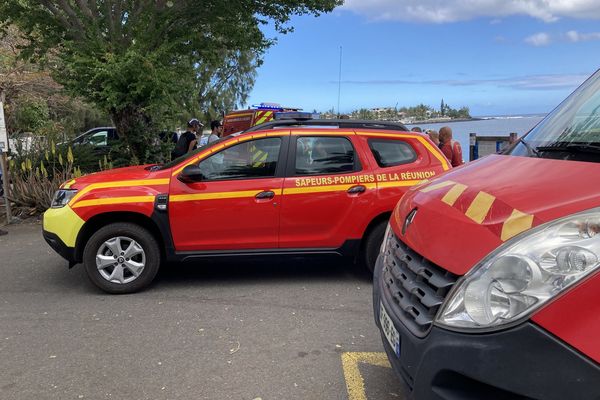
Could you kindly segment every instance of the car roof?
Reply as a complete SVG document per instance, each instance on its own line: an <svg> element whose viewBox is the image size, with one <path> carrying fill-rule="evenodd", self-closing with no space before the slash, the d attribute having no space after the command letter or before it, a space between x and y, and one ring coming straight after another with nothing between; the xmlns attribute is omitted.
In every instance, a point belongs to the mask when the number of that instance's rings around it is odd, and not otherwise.
<svg viewBox="0 0 600 400"><path fill-rule="evenodd" d="M401 123L397 122L370 120L333 119L282 119L261 124L251 127L242 133L262 131L271 129L286 128L314 128L341 129L370 129L408 132L409 130Z"/></svg>

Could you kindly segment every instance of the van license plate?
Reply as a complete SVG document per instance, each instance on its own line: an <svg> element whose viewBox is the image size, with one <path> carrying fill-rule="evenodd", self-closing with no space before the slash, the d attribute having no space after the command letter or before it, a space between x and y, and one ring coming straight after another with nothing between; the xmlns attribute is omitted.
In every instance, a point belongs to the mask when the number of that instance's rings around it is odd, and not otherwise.
<svg viewBox="0 0 600 400"><path fill-rule="evenodd" d="M380 321L384 334L388 341L390 345L394 350L395 353L399 358L400 354L400 345L399 334L393 324L391 319L385 309L382 302L380 302Z"/></svg>

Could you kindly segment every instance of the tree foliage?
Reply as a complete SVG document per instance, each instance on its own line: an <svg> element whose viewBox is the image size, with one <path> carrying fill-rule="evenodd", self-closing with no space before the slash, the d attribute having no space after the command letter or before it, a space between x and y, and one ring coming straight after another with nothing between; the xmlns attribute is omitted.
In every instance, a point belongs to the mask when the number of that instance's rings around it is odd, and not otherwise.
<svg viewBox="0 0 600 400"><path fill-rule="evenodd" d="M80 99L66 95L61 85L52 78L44 64L36 64L22 59L20 49L27 45L27 41L16 27L10 26L5 29L0 39L0 90L4 91L6 98L5 110L8 132L12 134L18 134L22 132L32 132L39 134L55 133L59 132L72 134L80 132L99 123L106 124L107 117Z"/></svg>
<svg viewBox="0 0 600 400"><path fill-rule="evenodd" d="M210 114L244 100L253 84L254 71L266 49L274 43L273 39L266 37L260 29L263 24L272 23L278 33L290 32L289 20L292 15L310 13L317 15L331 10L342 2L338 0L281 0L276 2L251 0L1 0L0 5L0 23L17 25L28 41L23 48L26 56L42 60L50 54L54 60L51 65L56 79L69 91L92 102L110 114L130 153L141 162L149 161L153 156L147 149L149 131L156 129L174 113L192 109L201 101L204 109Z"/></svg>

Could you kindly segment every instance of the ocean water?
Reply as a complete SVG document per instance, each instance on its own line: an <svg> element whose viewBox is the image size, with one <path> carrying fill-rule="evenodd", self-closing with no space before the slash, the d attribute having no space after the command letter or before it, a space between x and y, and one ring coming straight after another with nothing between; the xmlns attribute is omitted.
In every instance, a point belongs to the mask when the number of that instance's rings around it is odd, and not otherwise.
<svg viewBox="0 0 600 400"><path fill-rule="evenodd" d="M516 132L519 137L526 133L545 117L542 115L527 115L525 116L514 116L484 117L480 120L451 122L428 124L410 124L405 126L410 129L417 125L424 130L431 129L438 131L442 127L447 125L452 128L454 140L459 141L463 150L463 159L467 162L469 155L469 133L475 133L479 136L508 136L512 132Z"/></svg>

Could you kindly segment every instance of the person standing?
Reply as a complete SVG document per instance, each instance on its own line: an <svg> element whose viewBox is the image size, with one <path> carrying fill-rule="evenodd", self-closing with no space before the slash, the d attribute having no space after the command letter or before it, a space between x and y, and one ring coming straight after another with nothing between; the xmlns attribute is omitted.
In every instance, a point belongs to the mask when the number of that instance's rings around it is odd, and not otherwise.
<svg viewBox="0 0 600 400"><path fill-rule="evenodd" d="M434 144L439 147L440 143L439 137L439 133L437 131L433 130L428 130L427 133L429 137Z"/></svg>
<svg viewBox="0 0 600 400"><path fill-rule="evenodd" d="M217 120L211 122L211 133L208 135L202 135L199 142L199 147L202 147L217 140L222 136L223 130L223 126L221 122Z"/></svg>
<svg viewBox="0 0 600 400"><path fill-rule="evenodd" d="M443 126L439 131L439 147L446 157L450 162L453 168L459 166L463 164L462 154L462 150L459 142L455 141L452 137L453 137L451 128L447 126Z"/></svg>
<svg viewBox="0 0 600 400"><path fill-rule="evenodd" d="M172 159L179 157L197 148L197 132L204 126L198 119L194 118L188 122L187 126L187 130L180 136L174 149L172 153Z"/></svg>
<svg viewBox="0 0 600 400"><path fill-rule="evenodd" d="M208 143L211 143L217 140L222 136L223 130L223 126L221 122L217 120L215 120L211 122L211 133L209 137L208 138Z"/></svg>

